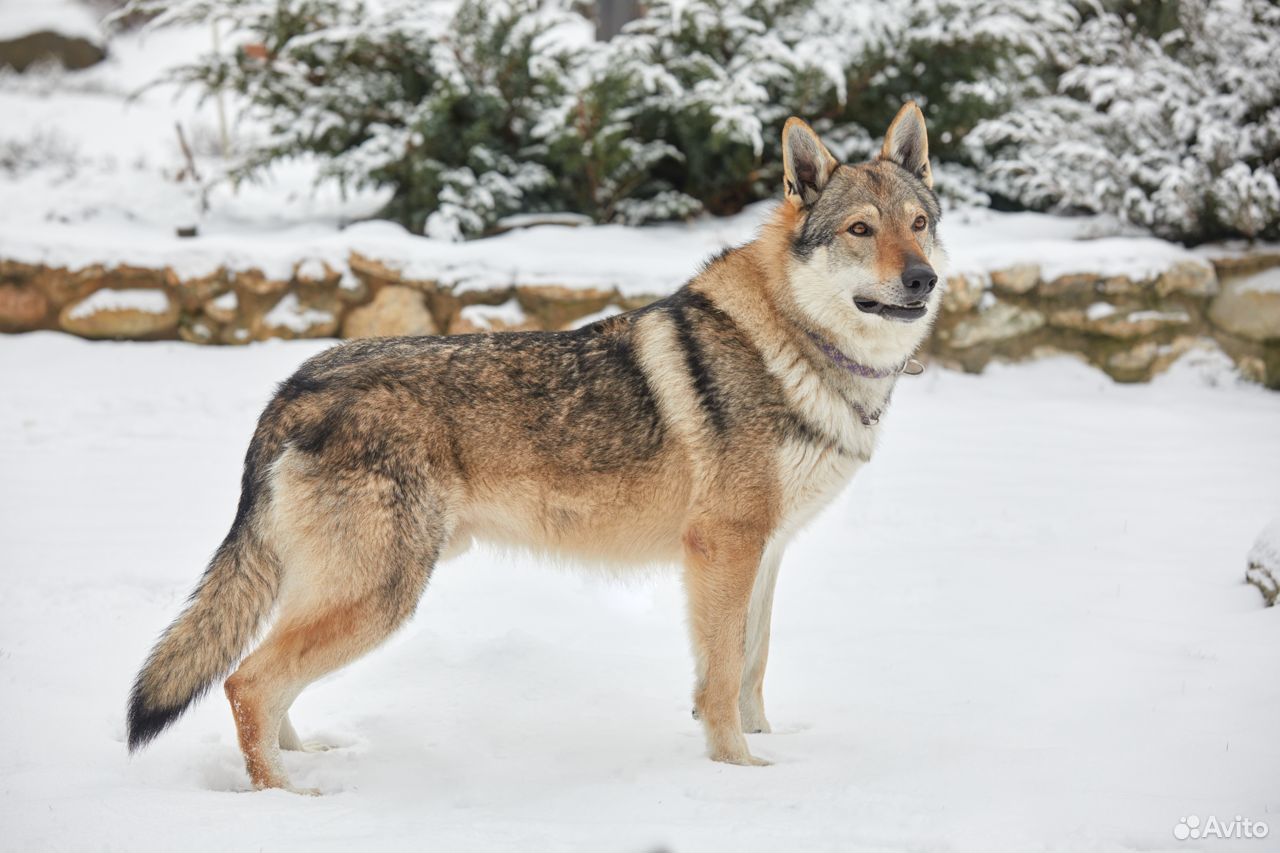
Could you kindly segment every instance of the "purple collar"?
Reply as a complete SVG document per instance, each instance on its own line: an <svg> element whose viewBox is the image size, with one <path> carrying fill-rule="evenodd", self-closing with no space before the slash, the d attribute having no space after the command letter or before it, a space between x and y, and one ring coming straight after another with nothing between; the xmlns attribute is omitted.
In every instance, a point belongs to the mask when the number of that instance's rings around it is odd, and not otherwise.
<svg viewBox="0 0 1280 853"><path fill-rule="evenodd" d="M858 363L851 359L835 346L812 332L806 332L815 345L837 365L851 373L866 378L875 379L886 378L900 374L913 375L919 375L925 369L922 363L913 358L909 358L896 368L881 370Z"/></svg>

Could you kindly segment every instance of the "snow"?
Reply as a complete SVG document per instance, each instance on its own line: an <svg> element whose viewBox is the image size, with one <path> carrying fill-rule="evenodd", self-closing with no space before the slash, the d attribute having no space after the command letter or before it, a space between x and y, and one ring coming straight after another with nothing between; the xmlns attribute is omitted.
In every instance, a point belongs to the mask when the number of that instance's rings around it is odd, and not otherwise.
<svg viewBox="0 0 1280 853"><path fill-rule="evenodd" d="M1248 554L1248 562L1252 565L1264 567L1273 572L1280 573L1280 516L1266 525L1254 543Z"/></svg>
<svg viewBox="0 0 1280 853"><path fill-rule="evenodd" d="M301 280L312 281L318 281L323 280L328 276L328 272L323 262L314 258L309 258L304 260L297 266L296 273L296 277Z"/></svg>
<svg viewBox="0 0 1280 853"><path fill-rule="evenodd" d="M476 304L463 307L460 312L461 317L482 329L492 329L498 324L508 327L516 326L526 321L526 316L517 299L513 297L497 306Z"/></svg>
<svg viewBox="0 0 1280 853"><path fill-rule="evenodd" d="M1241 279L1236 286L1239 292L1274 293L1280 293L1280 267L1273 268Z"/></svg>
<svg viewBox="0 0 1280 853"><path fill-rule="evenodd" d="M549 571L533 558L475 552L438 568L414 620L383 648L302 694L294 717L303 736L338 743L332 752L286 757L295 781L327 792L317 800L281 793L241 794L248 786L220 690L132 761L125 755L123 714L128 684L154 639L179 609L234 515L242 456L257 415L276 384L323 342L277 342L234 348L91 342L42 332L0 339L0 533L0 683L1 849L286 850L1173 849L1173 827L1188 814L1280 822L1275 709L1280 706L1280 621L1241 580L1244 556L1262 526L1280 513L1279 396L1234 380L1217 363L1185 359L1150 385L1119 385L1069 359L991 368L980 377L937 370L900 382L875 459L790 548L779 583L766 697L775 734L749 737L773 768L734 768L705 761L701 733L689 715L691 672L678 578L670 573L616 584L594 574ZM1189 848L1263 850L1246 841Z"/></svg>
<svg viewBox="0 0 1280 853"><path fill-rule="evenodd" d="M945 216L939 226L939 232L951 256L952 268L957 271L985 271L1008 268L1020 264L1038 264L1045 281L1073 273L1088 273L1103 276L1125 276L1138 280L1151 278L1178 262L1202 260L1196 253L1177 244L1146 236L1095 236L1097 230L1120 227L1105 217L1058 217L1035 213L1009 213L984 209L964 209L951 216Z"/></svg>
<svg viewBox="0 0 1280 853"><path fill-rule="evenodd" d="M1269 606L1274 606L1280 593L1280 516L1266 526L1256 540L1249 553L1246 580L1258 588Z"/></svg>
<svg viewBox="0 0 1280 853"><path fill-rule="evenodd" d="M544 224L552 224L572 226L592 225L592 219L582 214L570 212L561 212L559 213L532 213L507 215L498 220L497 227L501 229L512 229L529 227Z"/></svg>
<svg viewBox="0 0 1280 853"><path fill-rule="evenodd" d="M300 334L315 326L331 322L335 319L332 313L318 309L302 306L296 293L289 292L264 316L264 324L270 327L284 328Z"/></svg>
<svg viewBox="0 0 1280 853"><path fill-rule="evenodd" d="M100 312L130 310L152 314L166 314L170 309L170 299L164 290L139 288L115 289L105 288L93 292L85 299L71 308L68 315L72 319L80 319L92 316Z"/></svg>
<svg viewBox="0 0 1280 853"><path fill-rule="evenodd" d="M1142 310L1129 313L1126 318L1129 322L1138 322L1149 320L1171 323L1190 323L1190 316L1187 312L1180 310L1168 311Z"/></svg>
<svg viewBox="0 0 1280 853"><path fill-rule="evenodd" d="M622 313L622 309L614 305L608 305L602 309L580 318L573 323L573 328L581 328Z"/></svg>
<svg viewBox="0 0 1280 853"><path fill-rule="evenodd" d="M1072 38L1061 39L1057 65L1065 71L1038 97L1024 98L1005 113L980 120L963 141L983 170L987 190L1042 209L1049 206L1113 212L1164 237L1192 242L1227 229L1239 236L1275 239L1280 218L1280 186L1271 152L1256 140L1274 138L1278 125L1273 107L1280 82L1280 66L1270 59L1280 53L1280 32L1273 0L1235 0L1229 3L1180 3L1172 8L1171 32L1157 39L1148 26L1136 26L1133 16L1099 7L1079 20Z"/></svg>
<svg viewBox="0 0 1280 853"><path fill-rule="evenodd" d="M0 41L15 39L41 31L52 31L68 37L79 37L100 45L103 40L96 16L85 5L74 0L0 0Z"/></svg>
<svg viewBox="0 0 1280 853"><path fill-rule="evenodd" d="M1086 310L1086 317L1090 320L1098 320L1115 314L1117 310L1111 303L1095 302L1088 306Z"/></svg>
<svg viewBox="0 0 1280 853"><path fill-rule="evenodd" d="M351 292L357 291L363 286L361 281L348 269L343 269L338 285L340 290Z"/></svg>

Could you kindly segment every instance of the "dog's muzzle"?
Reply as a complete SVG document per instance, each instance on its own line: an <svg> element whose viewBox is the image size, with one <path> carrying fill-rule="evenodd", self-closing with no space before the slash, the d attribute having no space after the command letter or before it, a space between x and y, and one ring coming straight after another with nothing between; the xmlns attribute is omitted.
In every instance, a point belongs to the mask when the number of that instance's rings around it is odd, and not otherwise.
<svg viewBox="0 0 1280 853"><path fill-rule="evenodd" d="M921 258L911 258L902 274L899 288L891 288L901 292L902 303L891 303L856 297L853 302L860 311L904 322L911 322L924 317L927 312L927 299L936 287L938 280L936 272Z"/></svg>
<svg viewBox="0 0 1280 853"><path fill-rule="evenodd" d="M927 304L923 299L910 302L900 305L865 299L854 299L855 306L864 313L876 315L903 322L911 322L924 317L927 312Z"/></svg>

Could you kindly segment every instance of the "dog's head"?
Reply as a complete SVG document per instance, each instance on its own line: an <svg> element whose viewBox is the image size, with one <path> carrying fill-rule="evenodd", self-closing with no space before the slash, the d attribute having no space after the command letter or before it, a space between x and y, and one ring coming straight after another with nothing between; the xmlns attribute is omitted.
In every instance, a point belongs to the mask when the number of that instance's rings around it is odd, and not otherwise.
<svg viewBox="0 0 1280 853"><path fill-rule="evenodd" d="M878 158L858 165L840 165L809 126L797 117L789 119L783 131L785 203L791 207L789 277L796 302L811 321L840 339L851 334L883 340L888 349L913 348L926 333L941 297L937 285L945 258L936 233L941 208L933 191L926 129L922 113L914 102L907 102L890 125Z"/></svg>

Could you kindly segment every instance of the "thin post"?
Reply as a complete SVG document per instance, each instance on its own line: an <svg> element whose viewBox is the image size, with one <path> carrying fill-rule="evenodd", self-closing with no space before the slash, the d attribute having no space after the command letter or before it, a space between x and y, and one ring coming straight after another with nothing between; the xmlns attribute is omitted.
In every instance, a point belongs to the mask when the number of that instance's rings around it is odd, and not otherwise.
<svg viewBox="0 0 1280 853"><path fill-rule="evenodd" d="M639 17L640 9L639 0L597 0L597 41L607 41L617 35L626 23Z"/></svg>

